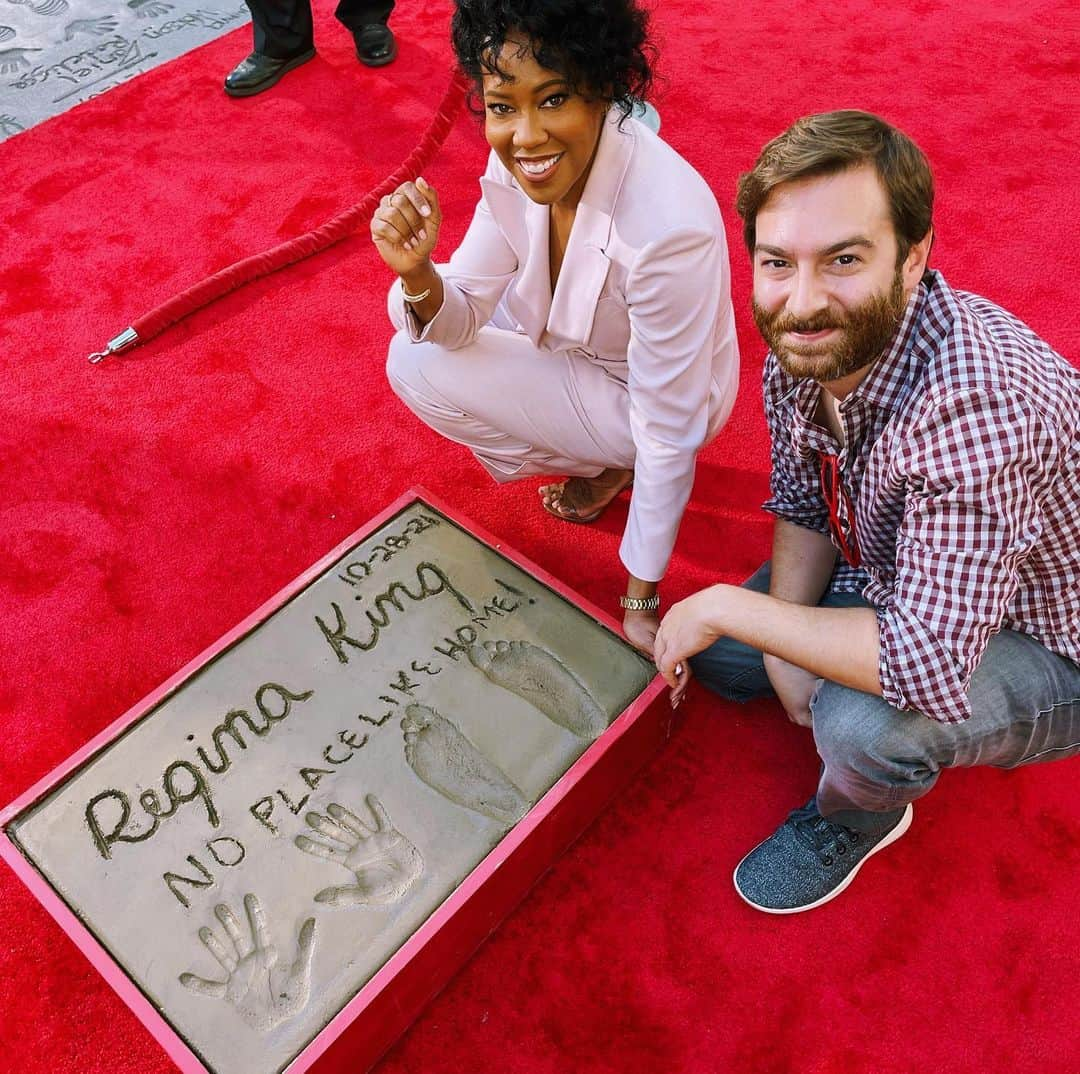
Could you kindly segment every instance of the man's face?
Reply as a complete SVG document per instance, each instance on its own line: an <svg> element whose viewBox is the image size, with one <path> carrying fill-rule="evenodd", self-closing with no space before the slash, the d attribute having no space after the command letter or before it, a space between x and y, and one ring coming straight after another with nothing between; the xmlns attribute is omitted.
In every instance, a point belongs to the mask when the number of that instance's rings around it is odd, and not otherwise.
<svg viewBox="0 0 1080 1074"><path fill-rule="evenodd" d="M754 262L753 312L757 327L782 366L791 375L827 383L849 376L877 359L896 333L910 294L920 280L927 250L919 243L898 266L898 248L885 189L872 165L861 165L836 174L785 183L774 189L757 214Z"/></svg>
<svg viewBox="0 0 1080 1074"><path fill-rule="evenodd" d="M586 182L609 105L600 98L590 99L573 91L563 75L538 65L528 40L511 36L499 51L498 66L507 78L488 73L483 79L486 139L530 199L548 205L563 202L575 207Z"/></svg>

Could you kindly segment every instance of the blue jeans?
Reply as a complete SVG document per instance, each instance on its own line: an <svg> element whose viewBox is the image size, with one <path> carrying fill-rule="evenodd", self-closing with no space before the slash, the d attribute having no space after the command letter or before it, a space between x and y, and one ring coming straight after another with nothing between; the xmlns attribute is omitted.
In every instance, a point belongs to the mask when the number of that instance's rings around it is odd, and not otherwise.
<svg viewBox="0 0 1080 1074"><path fill-rule="evenodd" d="M878 697L822 679L810 703L816 747L823 763L816 797L819 811L837 822L871 831L908 803L926 794L934 785L942 768L986 764L1006 768L1080 754L1080 665L1051 652L1031 636L1004 629L992 637L968 688L972 717L961 723L944 724L912 710L897 710ZM760 652L732 639L722 638L689 661L696 677L708 688L729 700L740 702L773 695ZM864 607L868 604L857 594L826 594L821 607ZM749 589L768 593L771 566L767 563L744 584Z"/></svg>

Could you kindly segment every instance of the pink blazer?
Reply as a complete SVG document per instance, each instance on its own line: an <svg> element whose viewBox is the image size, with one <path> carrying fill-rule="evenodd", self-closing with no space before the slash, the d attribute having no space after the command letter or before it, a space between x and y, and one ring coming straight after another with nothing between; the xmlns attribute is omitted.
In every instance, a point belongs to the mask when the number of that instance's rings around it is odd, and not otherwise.
<svg viewBox="0 0 1080 1074"><path fill-rule="evenodd" d="M388 308L395 326L409 329L411 338L455 349L469 345L499 307L499 324L512 323L541 350L567 350L599 364L628 387L631 431L637 451L631 508L619 554L631 575L657 581L665 572L693 482L696 451L718 432L730 413L738 385L738 351L730 293L730 273L724 228L716 201L702 177L659 137L632 118L619 128L614 110L603 127L594 163L578 208L554 294L550 286L547 207L531 201L492 152L481 186L483 194L463 242L440 271L446 287L443 307L423 329L406 312L398 282L391 289Z"/></svg>

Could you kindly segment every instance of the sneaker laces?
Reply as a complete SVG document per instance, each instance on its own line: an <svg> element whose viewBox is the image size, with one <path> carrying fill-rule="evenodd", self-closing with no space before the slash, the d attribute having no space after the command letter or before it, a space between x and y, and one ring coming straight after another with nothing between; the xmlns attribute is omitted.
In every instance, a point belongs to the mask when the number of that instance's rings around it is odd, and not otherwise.
<svg viewBox="0 0 1080 1074"><path fill-rule="evenodd" d="M824 866L832 865L836 856L842 857L862 839L863 833L828 820L817 811L816 802L812 799L807 805L791 813L787 822L791 827L796 838L815 853Z"/></svg>

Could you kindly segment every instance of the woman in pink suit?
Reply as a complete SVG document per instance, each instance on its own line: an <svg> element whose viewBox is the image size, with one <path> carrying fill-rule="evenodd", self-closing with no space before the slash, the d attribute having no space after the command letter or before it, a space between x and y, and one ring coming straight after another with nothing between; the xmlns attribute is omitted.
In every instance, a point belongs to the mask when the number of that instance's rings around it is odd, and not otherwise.
<svg viewBox="0 0 1080 1074"><path fill-rule="evenodd" d="M696 454L720 429L730 412L738 384L738 355L731 301L728 256L721 214L707 185L690 165L629 113L651 82L645 15L631 0L601 0L571 4L509 0L459 0L452 27L457 58L482 95L486 136L492 150L475 216L462 243L444 266L432 263L441 220L437 192L421 178L384 199L371 223L372 238L384 260L398 275L389 297L390 317L399 331L391 343L387 374L396 393L427 425L469 449L500 483L535 474L567 475L564 481L540 487L542 507L567 522L592 522L622 490L632 485L629 515L619 553L630 577L622 603L626 636L650 656L658 621L657 584L665 573L693 482Z"/></svg>

